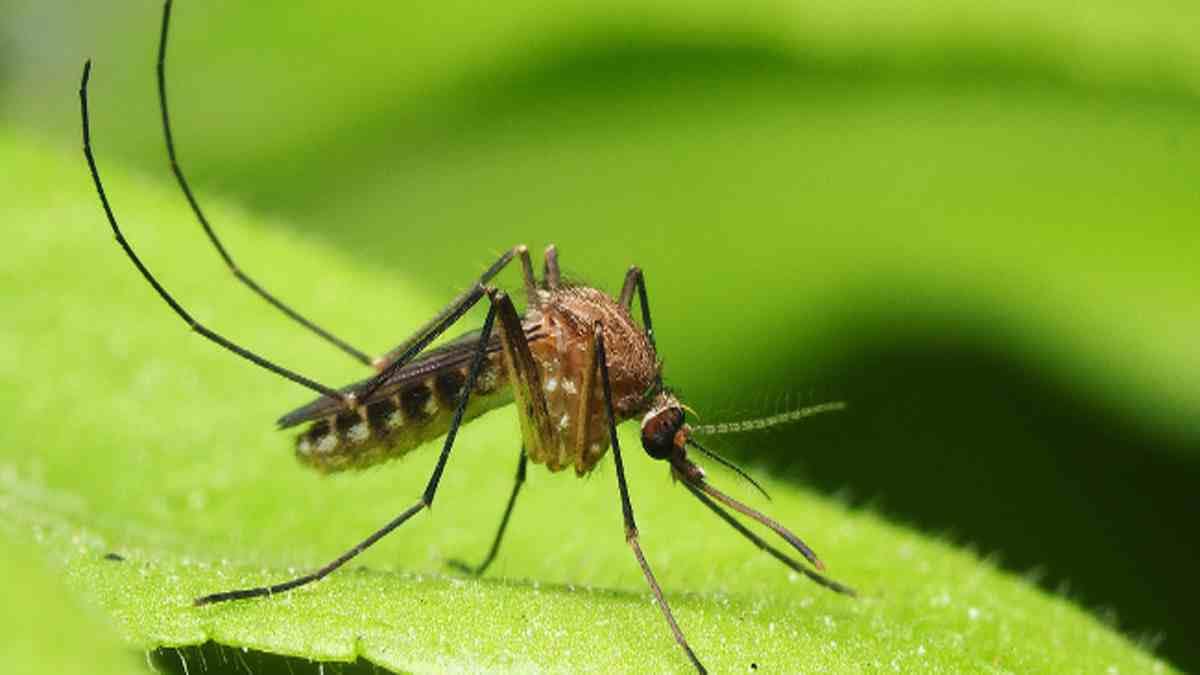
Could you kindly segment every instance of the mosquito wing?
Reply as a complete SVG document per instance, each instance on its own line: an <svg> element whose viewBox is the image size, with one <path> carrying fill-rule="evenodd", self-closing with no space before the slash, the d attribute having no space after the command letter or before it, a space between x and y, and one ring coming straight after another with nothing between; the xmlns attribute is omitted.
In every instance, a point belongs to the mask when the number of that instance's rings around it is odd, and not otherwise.
<svg viewBox="0 0 1200 675"><path fill-rule="evenodd" d="M481 335L478 329L460 336L445 344L426 351L391 375L384 383L373 392L368 400L359 400L360 404L367 405L388 398L411 385L428 379L435 373L445 370L463 368L469 365ZM280 429L290 428L310 421L326 418L343 411L342 401L326 397L321 397L280 417L277 422ZM342 393L357 394L366 390L375 378L367 378L339 389ZM487 351L489 355L501 353L502 345L499 336L493 335L488 344ZM526 338L535 339L535 326L527 326Z"/></svg>

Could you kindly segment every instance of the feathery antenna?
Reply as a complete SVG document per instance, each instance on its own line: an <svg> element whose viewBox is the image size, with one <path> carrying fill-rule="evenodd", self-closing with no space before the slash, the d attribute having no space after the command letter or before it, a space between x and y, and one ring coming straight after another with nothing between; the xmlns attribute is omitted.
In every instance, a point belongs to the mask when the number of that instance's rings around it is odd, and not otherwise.
<svg viewBox="0 0 1200 675"><path fill-rule="evenodd" d="M691 430L695 435L707 436L763 430L784 424L798 421L818 414L839 411L846 409L847 405L845 401L832 401L791 410L770 416L737 421L692 426Z"/></svg>

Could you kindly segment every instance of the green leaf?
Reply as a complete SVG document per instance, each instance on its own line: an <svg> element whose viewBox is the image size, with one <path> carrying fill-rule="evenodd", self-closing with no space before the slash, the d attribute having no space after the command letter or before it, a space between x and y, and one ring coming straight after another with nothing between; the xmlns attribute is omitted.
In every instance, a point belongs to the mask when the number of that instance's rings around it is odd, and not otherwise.
<svg viewBox="0 0 1200 675"><path fill-rule="evenodd" d="M103 612L65 584L61 570L47 567L42 547L30 546L27 529L18 537L10 537L10 528L17 523L0 514L0 545L4 546L5 554L0 559L0 597L4 597L5 617L0 623L4 631L4 640L0 642L0 661L7 672L25 673L82 672L100 673L135 672L143 659L123 645L118 635L106 622ZM14 507L11 497L11 476L3 476L5 486L0 489L0 510L9 515Z"/></svg>
<svg viewBox="0 0 1200 675"><path fill-rule="evenodd" d="M366 659L392 669L422 671L459 669L687 671L624 543L611 463L584 480L533 470L499 561L483 580L460 579L444 571L446 558L482 556L510 487L518 436L511 410L492 413L465 429L449 464L436 506L320 585L269 599L195 608L189 602L198 594L285 578L323 563L411 503L422 489L434 458L432 449L361 474L320 477L301 469L290 457L289 436L271 430L276 414L308 397L304 392L229 355L186 330L131 267L111 240L78 155L0 134L0 154L25 180L0 187L12 232L0 283L10 289L0 362L0 395L9 422L0 428L0 522L20 545L33 545L60 566L74 592L105 609L126 640L142 648L207 641L323 660ZM859 588L860 600L835 596L787 573L690 500L626 433L623 443L644 549L697 652L714 672L840 670L1165 672L1170 668L1062 597L1047 594L986 560L778 480L764 480L776 499L763 507L799 532L824 557L835 577ZM314 377L336 383L358 376L337 356L264 307L223 273L169 183L121 170L99 140L98 157L117 214L146 263L190 311L213 328ZM347 339L383 345L419 325L449 293L432 294L396 276L378 257L359 258L218 201L208 208L247 270L260 270L286 298L303 299L324 325L351 327ZM489 261L484 254L460 264L466 273Z"/></svg>
<svg viewBox="0 0 1200 675"><path fill-rule="evenodd" d="M568 271L611 290L631 262L646 268L669 380L708 421L779 410L778 396L849 399L851 411L764 437L734 437L725 449L760 475L773 471L785 510L796 487L868 499L891 520L927 533L949 529L1013 572L1037 567L1043 589L1070 584L1072 600L1145 637L1185 671L1200 667L1193 561L1199 556L1191 498L1200 482L1200 360L1197 297L1200 51L1196 6L1177 3L913 2L735 2L439 3L418 9L359 2L356 12L304 0L211 6L177 2L170 76L179 151L202 199L220 194L243 208L212 213L242 267L303 311L371 351L391 345L499 252L515 243L559 243ZM0 24L0 128L50 141L0 152L0 218L10 225L0 266L0 456L10 488L3 492L19 546L39 533L26 526L68 511L67 538L266 569L315 566L393 514L422 487L432 452L363 476L320 481L285 459L291 439L269 430L271 419L306 396L183 332L108 241L79 157L75 86L84 56L98 60L93 102L102 164L141 167L113 196L153 267L202 318L269 355L338 383L359 376L347 361L232 285L168 183L153 93L154 2L6 4ZM557 580L645 592L612 528L577 536L563 509L594 489L596 514L617 528L611 472L584 482L534 473L527 500L546 482L563 490L523 516L494 578ZM362 562L371 569L440 574L442 557L485 548L512 471L511 419L500 416L471 425L483 469L460 474L490 495L439 501L438 511ZM669 592L704 592L714 585L681 572L675 541L652 536L678 526L645 492L688 502L633 446L635 492L649 552ZM35 562L14 562L12 616L49 617L8 630L30 654L66 643L35 629L78 614L70 597L60 607L38 606L37 598L63 595ZM871 587L801 509L786 515L847 581ZM611 546L613 578L580 563L592 546ZM671 655L660 620L650 611L639 633ZM697 531L732 546L720 523L701 515ZM133 203L132 183L158 202ZM906 588L885 575L876 592ZM743 545L735 562L759 556Z"/></svg>

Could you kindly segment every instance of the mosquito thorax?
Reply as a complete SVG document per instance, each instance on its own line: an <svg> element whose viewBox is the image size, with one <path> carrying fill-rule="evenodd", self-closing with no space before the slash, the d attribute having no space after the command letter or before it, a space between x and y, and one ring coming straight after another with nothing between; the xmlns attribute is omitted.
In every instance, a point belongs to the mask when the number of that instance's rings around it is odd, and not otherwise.
<svg viewBox="0 0 1200 675"><path fill-rule="evenodd" d="M655 459L668 459L682 451L686 436L684 421L685 417L682 407L669 395L663 394L642 420L642 443L646 452Z"/></svg>

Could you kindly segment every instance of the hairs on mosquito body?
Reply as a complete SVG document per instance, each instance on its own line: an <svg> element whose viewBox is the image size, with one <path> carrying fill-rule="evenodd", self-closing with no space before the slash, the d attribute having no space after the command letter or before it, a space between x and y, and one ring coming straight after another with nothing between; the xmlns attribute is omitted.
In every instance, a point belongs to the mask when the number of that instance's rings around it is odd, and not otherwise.
<svg viewBox="0 0 1200 675"><path fill-rule="evenodd" d="M767 416L717 423L692 425L691 430L695 435L704 436L709 436L765 430L781 425L798 421L819 414L844 410L848 407L845 401L830 401L823 403L796 408Z"/></svg>

